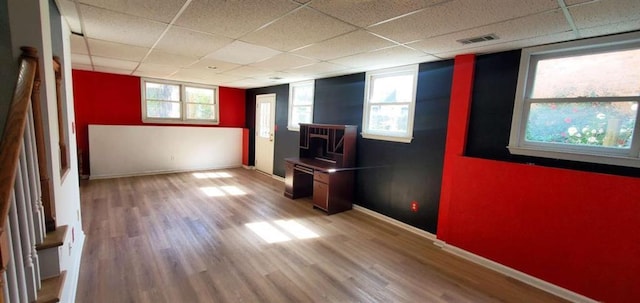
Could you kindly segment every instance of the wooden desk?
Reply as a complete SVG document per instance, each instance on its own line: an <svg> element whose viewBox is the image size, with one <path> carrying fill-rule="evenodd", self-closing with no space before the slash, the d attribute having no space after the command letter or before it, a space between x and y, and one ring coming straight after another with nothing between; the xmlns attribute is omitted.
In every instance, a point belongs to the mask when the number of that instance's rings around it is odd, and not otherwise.
<svg viewBox="0 0 640 303"><path fill-rule="evenodd" d="M322 160L307 158L286 158L285 177L285 196L293 199L313 195L313 207L323 210L328 214L332 214L352 209L354 181L354 170L351 168L336 168L336 164Z"/></svg>

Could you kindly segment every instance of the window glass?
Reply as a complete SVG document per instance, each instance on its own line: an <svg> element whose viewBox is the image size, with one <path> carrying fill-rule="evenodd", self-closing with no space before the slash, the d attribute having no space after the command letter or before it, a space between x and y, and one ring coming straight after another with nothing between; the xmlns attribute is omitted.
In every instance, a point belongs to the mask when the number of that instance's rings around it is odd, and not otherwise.
<svg viewBox="0 0 640 303"><path fill-rule="evenodd" d="M183 122L192 123L218 124L218 120L217 87L202 87L190 86L177 82L168 82L142 79L143 121L157 123L181 123Z"/></svg>
<svg viewBox="0 0 640 303"><path fill-rule="evenodd" d="M314 81L305 81L303 82L291 83L289 93L289 106L288 129L296 131L299 130L299 123L312 123L313 121L314 86L315 85Z"/></svg>

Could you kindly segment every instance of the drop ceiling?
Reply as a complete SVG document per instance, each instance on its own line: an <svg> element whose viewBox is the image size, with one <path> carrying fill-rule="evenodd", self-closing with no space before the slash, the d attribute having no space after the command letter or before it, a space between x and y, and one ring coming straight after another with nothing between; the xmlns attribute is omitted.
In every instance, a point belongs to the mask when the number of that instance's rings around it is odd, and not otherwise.
<svg viewBox="0 0 640 303"><path fill-rule="evenodd" d="M459 54L473 53L480 54L631 31L640 30L640 0L469 0L314 0L310 1L276 0L73 0L55 0L74 34L71 38L72 66L76 69L242 88L253 88L354 73L402 65L449 59ZM493 34L497 39L464 45L459 40L480 37Z"/></svg>

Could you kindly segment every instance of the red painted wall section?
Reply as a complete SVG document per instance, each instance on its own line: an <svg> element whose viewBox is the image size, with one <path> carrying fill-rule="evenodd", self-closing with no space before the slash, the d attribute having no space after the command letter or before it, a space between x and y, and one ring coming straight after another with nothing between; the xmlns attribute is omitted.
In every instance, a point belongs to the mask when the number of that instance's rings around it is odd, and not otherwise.
<svg viewBox="0 0 640 303"><path fill-rule="evenodd" d="M640 221L640 179L634 178L472 158L456 154L447 154L445 158L445 175L450 175L450 182L442 196L441 207L438 229L438 238L450 244L596 300L608 302L640 302L640 234L638 230ZM466 107L467 98L454 98L458 85L462 85L463 91L472 81L472 77L465 78L469 83L456 82L455 68L451 105L452 109ZM464 110L451 110L448 121L467 121L468 117ZM464 140L462 132L453 132L449 129L451 135L457 137L447 137L447 151L450 143L455 147Z"/></svg>
<svg viewBox="0 0 640 303"><path fill-rule="evenodd" d="M89 157L88 124L116 125L162 125L160 124L146 124L142 123L141 102L141 90L139 77L78 70L73 70L74 109L76 118L77 138L78 149L82 151L82 174L89 174ZM245 118L245 90L225 87L219 87L219 98L220 122L218 127L246 127ZM196 125L203 127L216 127L211 126ZM177 124L165 124L175 126Z"/></svg>

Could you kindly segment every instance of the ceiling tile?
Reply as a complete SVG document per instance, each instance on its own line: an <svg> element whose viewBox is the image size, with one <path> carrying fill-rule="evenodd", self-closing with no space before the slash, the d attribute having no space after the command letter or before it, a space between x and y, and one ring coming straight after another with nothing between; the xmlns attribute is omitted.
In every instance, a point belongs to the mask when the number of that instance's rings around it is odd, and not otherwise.
<svg viewBox="0 0 640 303"><path fill-rule="evenodd" d="M70 43L71 53L74 54L88 54L88 52L84 38L80 36L71 34L73 35L70 35Z"/></svg>
<svg viewBox="0 0 640 303"><path fill-rule="evenodd" d="M206 56L207 59L212 59L230 62L244 65L245 64L249 64L269 58L280 53L281 52L267 47L252 44L240 41L234 41L234 42Z"/></svg>
<svg viewBox="0 0 640 303"><path fill-rule="evenodd" d="M553 11L524 17L473 29L435 37L408 44L409 46L430 54L435 54L457 50L463 50L494 44L503 44L508 42L553 34L563 32L569 32L571 29L560 9ZM486 35L489 34L496 34L500 39L465 45L461 44L458 40Z"/></svg>
<svg viewBox="0 0 640 303"><path fill-rule="evenodd" d="M322 60L329 60L355 54L388 47L395 45L395 44L363 30L359 30L309 46L295 51L293 53Z"/></svg>
<svg viewBox="0 0 640 303"><path fill-rule="evenodd" d="M127 75L131 75L132 70L126 69L122 69L109 66L96 66L98 65L94 66L94 71L99 72L115 74Z"/></svg>
<svg viewBox="0 0 640 303"><path fill-rule="evenodd" d="M213 59L203 58L197 62L187 67L190 68L196 68L213 70L216 74L217 73L223 72L235 68L241 65L233 63Z"/></svg>
<svg viewBox="0 0 640 303"><path fill-rule="evenodd" d="M167 25L161 23L105 10L84 5L80 5L80 9L83 17L85 28L85 36L91 38L145 47L151 47L157 40Z"/></svg>
<svg viewBox="0 0 640 303"><path fill-rule="evenodd" d="M314 64L294 69L287 70L286 72L288 72L299 75L305 75L322 74L330 72L341 71L345 70L349 67L339 64L326 62L322 62Z"/></svg>
<svg viewBox="0 0 640 303"><path fill-rule="evenodd" d="M135 69L139 62L137 62L115 59L92 56L92 60L95 67L99 66L106 67L110 67L123 70L128 70L129 73Z"/></svg>
<svg viewBox="0 0 640 303"><path fill-rule="evenodd" d="M585 28L579 30L581 37L593 37L605 35L608 35L612 33L622 33L631 31L635 31L640 29L640 20L631 20L633 21L628 21L616 23L608 24L600 26Z"/></svg>
<svg viewBox="0 0 640 303"><path fill-rule="evenodd" d="M564 0L565 4L568 6L579 4L587 2L591 2L596 0Z"/></svg>
<svg viewBox="0 0 640 303"><path fill-rule="evenodd" d="M87 65L91 66L92 64L91 59L88 55L80 54L73 54L71 60L73 65L74 64L80 64Z"/></svg>
<svg viewBox="0 0 640 303"><path fill-rule="evenodd" d="M321 41L355 30L355 27L321 13L309 8L304 7L280 19L257 31L251 33L243 37L242 40L252 43L262 45L279 50L287 51Z"/></svg>
<svg viewBox="0 0 640 303"><path fill-rule="evenodd" d="M175 24L188 28L233 38L238 38L249 32L253 31L273 20L300 6L292 1L286 0L237 1L226 1L194 0L176 21Z"/></svg>
<svg viewBox="0 0 640 303"><path fill-rule="evenodd" d="M362 67L366 66L371 70L404 65L429 61L432 61L435 57L427 55L419 51L414 50L401 46L397 46L380 50L346 57L330 61L331 62L344 65L353 68Z"/></svg>
<svg viewBox="0 0 640 303"><path fill-rule="evenodd" d="M141 63L136 70L134 74L139 73L155 74L160 75L156 77L165 77L170 75L174 73L180 69L174 66L160 64L146 63Z"/></svg>
<svg viewBox="0 0 640 303"><path fill-rule="evenodd" d="M252 66L264 69L279 71L303 66L319 62L317 60L303 57L295 55L288 53L283 53L265 60L251 64Z"/></svg>
<svg viewBox="0 0 640 303"><path fill-rule="evenodd" d="M640 1L636 0L604 0L568 8L578 29L617 23L633 20L640 20Z"/></svg>
<svg viewBox="0 0 640 303"><path fill-rule="evenodd" d="M441 0L417 1L413 0L398 0L394 1L382 0L356 1L315 0L311 3L311 7L340 19L344 21L361 27L365 27L388 19L403 15L422 8L437 2L444 2Z"/></svg>
<svg viewBox="0 0 640 303"><path fill-rule="evenodd" d="M72 69L81 70L89 71L93 71L93 67L90 65L82 64L72 63Z"/></svg>
<svg viewBox="0 0 640 303"><path fill-rule="evenodd" d="M185 4L186 0L164 0L160 1L154 0L137 0L133 1L127 0L77 0L78 2L122 13L168 23L172 20L184 4Z"/></svg>
<svg viewBox="0 0 640 303"><path fill-rule="evenodd" d="M95 56L133 61L139 61L143 59L145 55L149 52L149 48L142 47L123 44L99 40L93 39L88 39L89 48L92 56Z"/></svg>
<svg viewBox="0 0 640 303"><path fill-rule="evenodd" d="M452 1L430 7L417 13L370 27L370 31L399 42L404 43L477 27L558 8L557 0L520 1L516 9L513 8L514 4L512 0L479 1L475 0L460 0Z"/></svg>
<svg viewBox="0 0 640 303"><path fill-rule="evenodd" d="M273 73L275 71L260 69L255 67L247 66L242 66L235 69L227 71L223 74L245 77L258 77Z"/></svg>
<svg viewBox="0 0 640 303"><path fill-rule="evenodd" d="M176 26L172 26L162 38L156 46L156 48L171 53L191 56L202 57L234 41L230 38L194 31Z"/></svg>
<svg viewBox="0 0 640 303"><path fill-rule="evenodd" d="M224 82L220 84L229 87L242 88L246 89L251 88L264 87L273 85L273 83L260 80L258 80L251 78L247 78L239 80L226 82Z"/></svg>
<svg viewBox="0 0 640 303"><path fill-rule="evenodd" d="M199 60L197 57L189 56L185 56L173 54L157 50L153 50L149 55L144 61L144 63L149 63L169 65L180 67L185 67L189 66Z"/></svg>
<svg viewBox="0 0 640 303"><path fill-rule="evenodd" d="M190 69L182 69L177 72L169 77L170 79L184 81L188 82L203 83L219 85L220 83L234 81L245 78L241 76L226 75L211 73L206 71Z"/></svg>
<svg viewBox="0 0 640 303"><path fill-rule="evenodd" d="M82 33L82 29L79 16L76 7L75 3L73 1L65 0L59 0L55 2L58 4L58 8L60 9L61 15L65 16L68 25L71 31L77 33Z"/></svg>

